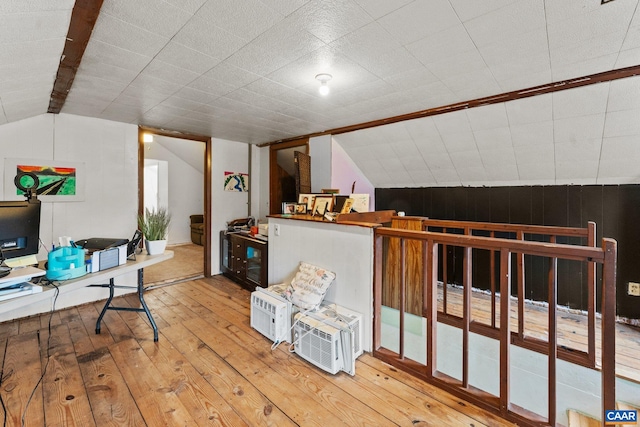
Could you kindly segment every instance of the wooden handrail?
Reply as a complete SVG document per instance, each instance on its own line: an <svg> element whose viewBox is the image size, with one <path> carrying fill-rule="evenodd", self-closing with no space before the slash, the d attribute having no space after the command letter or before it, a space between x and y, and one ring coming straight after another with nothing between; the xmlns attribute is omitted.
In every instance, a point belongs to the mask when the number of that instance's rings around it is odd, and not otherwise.
<svg viewBox="0 0 640 427"><path fill-rule="evenodd" d="M517 233L515 239L475 236L471 233L477 229L476 223L435 220L427 220L429 224L442 228L442 232L408 230L380 227L375 230L374 319L374 355L398 367L406 370L453 393L523 425L556 425L556 382L557 360L561 355L570 355L564 360L595 368L595 294L596 264L602 264L602 360L601 364L602 386L602 410L615 408L615 288L617 243L611 239L603 239L602 247L595 247L595 224L590 223L587 228L575 231L562 227L518 226L507 224L481 224L493 237L495 232L508 231ZM382 309L384 252L383 239L400 239L400 309L400 331L404 331L407 284L406 279L406 240L421 241L423 316L426 320L426 365L405 358L404 332L399 335L399 354L382 347L380 314ZM557 341L557 276L558 260L571 260L585 263L588 268L589 294L587 364L579 351L559 347ZM537 415L516 407L510 402L510 347L513 343L548 354L548 416L546 420ZM548 316L548 341L524 337L524 255L531 255L549 259L548 280L549 311ZM500 323L496 328L494 308L490 326L471 320L472 253L476 248L499 254ZM500 341L500 396L495 396L472 387L469 383L469 335L472 331ZM463 270L462 279L463 305L461 318L446 313L446 302L443 313L438 313L438 246L461 247L463 252ZM462 332L462 378L458 381L437 371L437 325L439 321L460 328ZM518 331L510 331L510 315L512 254L516 255L518 302ZM558 236L578 236L587 238L586 246L555 243ZM550 242L525 240L525 233L548 235ZM466 234L452 234L447 231L461 229ZM492 284L492 301L495 302L495 286Z"/></svg>

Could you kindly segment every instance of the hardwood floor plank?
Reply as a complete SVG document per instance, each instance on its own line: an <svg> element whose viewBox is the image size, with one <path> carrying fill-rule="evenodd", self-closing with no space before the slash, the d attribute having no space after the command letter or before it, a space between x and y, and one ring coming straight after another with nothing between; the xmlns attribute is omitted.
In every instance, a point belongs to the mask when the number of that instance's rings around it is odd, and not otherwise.
<svg viewBox="0 0 640 427"><path fill-rule="evenodd" d="M117 367L107 348L103 348L78 356L78 363L86 389L93 417L97 426L113 427L128 426L141 426L146 425L123 377Z"/></svg>
<svg viewBox="0 0 640 427"><path fill-rule="evenodd" d="M261 359L264 354L256 355L244 348L244 346L221 334L219 330L202 319L194 319L184 323L188 329L214 351L220 357L226 361L248 381L263 392L265 396L297 424L318 426L329 425L347 425L329 409L322 408L322 402L318 397L300 389L298 382L291 378L281 376ZM300 394L304 395L307 404L303 406L295 404L301 398Z"/></svg>
<svg viewBox="0 0 640 427"><path fill-rule="evenodd" d="M412 388L430 396L442 403L461 412L479 422L488 426L509 426L514 425L509 422L493 414L441 390L436 387L421 380L403 371L397 369L375 358L372 355L364 353L357 361L370 366L387 376L395 379Z"/></svg>
<svg viewBox="0 0 640 427"><path fill-rule="evenodd" d="M102 347L106 347L114 343L113 337L111 335L108 326L103 322L102 322L100 335L95 333L96 321L99 315L99 311L95 308L93 304L86 304L77 307L79 316L83 323L93 347L97 349Z"/></svg>
<svg viewBox="0 0 640 427"><path fill-rule="evenodd" d="M258 426L290 426L297 425L261 393L259 389L255 387L221 358L209 347L182 325L175 325L163 331L163 335L180 352L205 380L209 382L223 399L231 405L247 424Z"/></svg>
<svg viewBox="0 0 640 427"><path fill-rule="evenodd" d="M63 323L67 325L77 358L89 352L93 352L95 348L83 321L77 309L74 307L61 311L61 319ZM90 330L91 333L95 334L94 330Z"/></svg>
<svg viewBox="0 0 640 427"><path fill-rule="evenodd" d="M177 396L175 388L167 381L140 347L137 341L132 339L120 342L109 347L110 352L128 386L131 393L145 421L148 426L197 426L196 422Z"/></svg>
<svg viewBox="0 0 640 427"><path fill-rule="evenodd" d="M43 379L44 395L44 410L47 427L62 426L73 426L84 427L95 426L85 387L81 375L80 370L68 329L66 325L52 326L51 340L49 350L49 360L47 365L45 354L44 366L46 366L46 372ZM41 352L46 353L46 343L43 347L41 344Z"/></svg>
<svg viewBox="0 0 640 427"><path fill-rule="evenodd" d="M198 372L165 338L155 343L148 341L139 343L151 362L157 367L164 380L171 384L173 390L198 425L240 426L247 425L237 413L225 401L218 393Z"/></svg>
<svg viewBox="0 0 640 427"><path fill-rule="evenodd" d="M7 345L3 369L4 377L1 390L7 412L8 425L22 426L23 415L27 426L44 426L42 384L38 385L41 374L40 345L37 331L31 331L9 338Z"/></svg>

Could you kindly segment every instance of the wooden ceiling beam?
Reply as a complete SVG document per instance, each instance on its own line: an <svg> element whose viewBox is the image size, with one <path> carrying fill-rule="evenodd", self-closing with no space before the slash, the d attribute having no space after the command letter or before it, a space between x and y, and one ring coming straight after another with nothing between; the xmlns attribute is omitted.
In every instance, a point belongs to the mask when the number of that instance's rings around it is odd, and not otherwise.
<svg viewBox="0 0 640 427"><path fill-rule="evenodd" d="M409 120L487 105L519 99L594 84L640 75L640 65L628 67L547 84L472 100L429 109L392 117L328 130L265 143L257 144L258 148L287 142L303 138L309 138L326 135L335 135L389 124Z"/></svg>
<svg viewBox="0 0 640 427"><path fill-rule="evenodd" d="M52 90L48 112L55 114L60 113L73 83L77 71L80 64L102 6L104 0L76 0L72 13L65 44Z"/></svg>

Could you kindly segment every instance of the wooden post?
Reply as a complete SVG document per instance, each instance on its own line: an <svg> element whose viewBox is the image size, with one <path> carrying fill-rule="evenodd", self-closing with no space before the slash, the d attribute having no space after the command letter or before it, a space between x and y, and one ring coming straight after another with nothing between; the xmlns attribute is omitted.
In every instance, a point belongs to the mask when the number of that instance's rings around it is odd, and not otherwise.
<svg viewBox="0 0 640 427"><path fill-rule="evenodd" d="M510 256L510 250L503 248L500 252L500 410L503 416L506 416L509 410L510 398L509 390L510 388L510 324L509 320L510 312L510 277L511 273Z"/></svg>
<svg viewBox="0 0 640 427"><path fill-rule="evenodd" d="M616 310L616 280L617 258L617 241L605 238L603 241L603 248L605 259L603 264L602 297L602 306L601 310L602 320L601 334L602 350L601 370L602 374L602 418L604 421L604 411L616 409L616 405L615 396L616 392L615 375L615 332Z"/></svg>
<svg viewBox="0 0 640 427"><path fill-rule="evenodd" d="M557 319L556 315L557 309L557 267L558 259L555 257L550 259L548 275L548 419L549 425L556 426L556 378L557 356Z"/></svg>
<svg viewBox="0 0 640 427"><path fill-rule="evenodd" d="M588 295L587 310L588 316L587 320L588 338L588 358L592 367L596 367L596 347L595 336L596 332L595 328L596 306L596 287L595 280L597 267L595 262L591 261L587 263L587 289ZM596 247L596 226L595 222L588 222L588 230L587 245L591 247Z"/></svg>
<svg viewBox="0 0 640 427"><path fill-rule="evenodd" d="M472 270L472 263L471 259L472 247L464 247L463 251L464 255L463 262L463 315L462 358L463 365L462 370L462 388L468 388L469 366L469 333L471 317L471 294L472 280L471 276Z"/></svg>
<svg viewBox="0 0 640 427"><path fill-rule="evenodd" d="M426 299L425 304L427 308L426 318L427 320L427 377L432 378L437 370L437 320L438 308L437 303L438 245L432 240L428 240L425 255L427 259L425 271L428 271L426 280L427 282L424 294Z"/></svg>

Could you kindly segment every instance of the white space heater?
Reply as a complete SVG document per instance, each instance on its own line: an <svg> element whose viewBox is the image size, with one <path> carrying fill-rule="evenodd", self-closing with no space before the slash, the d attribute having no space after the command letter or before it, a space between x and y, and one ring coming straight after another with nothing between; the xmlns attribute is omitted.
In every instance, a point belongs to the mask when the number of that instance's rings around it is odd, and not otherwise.
<svg viewBox="0 0 640 427"><path fill-rule="evenodd" d="M268 338L272 341L281 340L287 340L289 336L291 317L288 307L288 302L263 291L258 290L251 293L251 307L250 326Z"/></svg>
<svg viewBox="0 0 640 427"><path fill-rule="evenodd" d="M355 359L362 354L362 338L361 333L362 315L337 305L322 305L318 311L305 314L299 313L295 315L295 321L293 341L295 345L295 351L299 356L329 373L334 374L341 370L355 376Z"/></svg>
<svg viewBox="0 0 640 427"><path fill-rule="evenodd" d="M251 314L250 325L272 341L284 341L291 342L292 334L291 327L293 314L299 310L294 306L283 295L286 289L285 285L273 285L266 288L257 287L255 291L251 293Z"/></svg>

